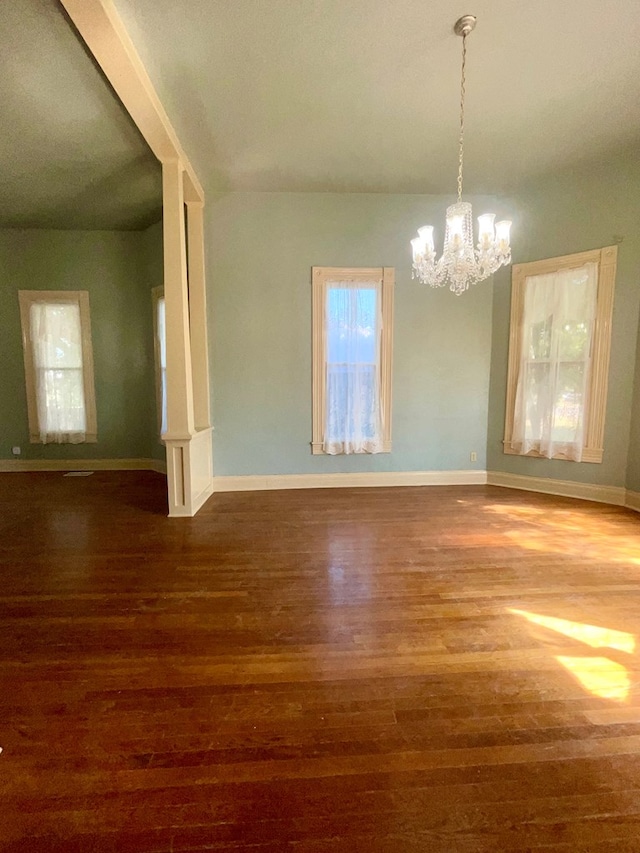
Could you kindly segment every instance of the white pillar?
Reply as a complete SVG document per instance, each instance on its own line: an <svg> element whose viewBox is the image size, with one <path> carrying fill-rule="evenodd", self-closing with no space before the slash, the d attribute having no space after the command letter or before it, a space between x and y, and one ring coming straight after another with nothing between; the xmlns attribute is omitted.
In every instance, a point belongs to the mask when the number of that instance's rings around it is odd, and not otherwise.
<svg viewBox="0 0 640 853"><path fill-rule="evenodd" d="M163 216L164 284L166 319L166 362L167 430L163 437L166 446L169 507L169 516L193 515L191 500L190 444L194 429L193 393L189 320L189 297L188 293L183 172L180 161L163 162Z"/></svg>
<svg viewBox="0 0 640 853"><path fill-rule="evenodd" d="M179 161L163 162L163 234L164 256L164 281L166 316L167 380L167 430L165 439L188 440L194 432L193 397L189 318L189 297L188 293L184 203L182 169Z"/></svg>
<svg viewBox="0 0 640 853"><path fill-rule="evenodd" d="M194 420L196 432L210 428L210 392L207 335L207 318L204 249L203 202L187 202L188 265L191 347L193 390Z"/></svg>

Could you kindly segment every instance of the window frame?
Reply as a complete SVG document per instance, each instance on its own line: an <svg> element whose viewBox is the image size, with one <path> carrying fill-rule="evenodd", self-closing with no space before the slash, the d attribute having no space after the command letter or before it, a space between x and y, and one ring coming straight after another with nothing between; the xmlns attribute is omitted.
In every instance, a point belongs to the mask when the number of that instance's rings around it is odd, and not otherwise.
<svg viewBox="0 0 640 853"><path fill-rule="evenodd" d="M520 264L512 265L512 278L510 328L505 423L503 449L505 454L524 456L535 458L549 458L534 448L525 454L513 446L514 415L523 331L525 287L527 278L581 267L588 263L596 263L598 268L596 305L592 341L587 407L585 413L585 425L582 462L602 463L604 451L604 435L611 343L611 327L617 263L617 245L600 249ZM565 453L557 453L551 458L572 461Z"/></svg>
<svg viewBox="0 0 640 853"><path fill-rule="evenodd" d="M160 443L165 444L161 431L162 423L162 384L160 350L160 342L158 332L158 307L160 300L165 300L164 291L164 285L152 288L153 331L154 347L154 369L156 400L157 429ZM166 299L165 301L165 325L166 323Z"/></svg>
<svg viewBox="0 0 640 853"><path fill-rule="evenodd" d="M393 336L393 299L395 279L395 269L390 267L362 268L312 267L312 433L311 450L313 455L328 455L323 447L326 411L326 297L329 282L339 281L358 282L377 282L380 286L382 327L381 331L380 376L380 392L382 423L382 453L390 453L392 448L391 427Z"/></svg>
<svg viewBox="0 0 640 853"><path fill-rule="evenodd" d="M37 407L36 378L31 330L31 305L36 304L77 304L79 309L82 352L83 385L85 408L85 437L83 443L97 443L97 423L93 353L91 333L89 296L88 291L35 291L19 290L18 295L21 321L30 444L42 444Z"/></svg>

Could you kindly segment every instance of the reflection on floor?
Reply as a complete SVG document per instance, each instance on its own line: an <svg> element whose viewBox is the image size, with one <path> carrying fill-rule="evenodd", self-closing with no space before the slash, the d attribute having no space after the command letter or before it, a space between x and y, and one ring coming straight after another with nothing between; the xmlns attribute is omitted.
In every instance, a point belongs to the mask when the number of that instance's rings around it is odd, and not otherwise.
<svg viewBox="0 0 640 853"><path fill-rule="evenodd" d="M556 660L575 676L584 688L594 695L602 698L623 701L628 700L631 684L630 676L625 665L603 656L578 656L556 655ZM604 651L613 650L631 654L636 650L636 637L627 632L552 617L520 610L509 607L509 612L522 616L530 622L590 646Z"/></svg>
<svg viewBox="0 0 640 853"><path fill-rule="evenodd" d="M165 481L153 473L95 473L91 478L66 479L56 474L0 475L0 746L0 849L33 853L224 851L262 853L478 853L542 850L566 853L637 853L640 810L640 704L638 647L640 603L640 517L623 509L490 487L317 490L214 495L196 519L166 519Z"/></svg>

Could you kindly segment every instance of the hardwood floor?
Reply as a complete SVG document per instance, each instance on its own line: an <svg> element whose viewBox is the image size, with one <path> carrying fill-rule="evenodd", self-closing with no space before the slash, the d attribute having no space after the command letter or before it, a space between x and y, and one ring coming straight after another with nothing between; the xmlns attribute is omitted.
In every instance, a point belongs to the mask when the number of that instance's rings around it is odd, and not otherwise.
<svg viewBox="0 0 640 853"><path fill-rule="evenodd" d="M98 473L76 480L56 474L0 475L0 722L0 843L5 851L70 853L210 850L273 853L475 853L482 851L640 851L640 705L638 640L640 615L640 516L617 508L490 487L319 490L214 495L196 519L167 519L163 478L152 473Z"/></svg>

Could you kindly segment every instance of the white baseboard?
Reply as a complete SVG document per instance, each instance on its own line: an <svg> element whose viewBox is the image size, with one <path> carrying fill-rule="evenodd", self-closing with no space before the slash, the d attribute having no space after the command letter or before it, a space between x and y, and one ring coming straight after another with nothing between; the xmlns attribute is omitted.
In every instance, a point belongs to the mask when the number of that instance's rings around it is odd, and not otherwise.
<svg viewBox="0 0 640 853"><path fill-rule="evenodd" d="M622 487L606 486L480 470L450 470L444 471L372 472L322 474L214 476L212 484L199 495L194 506L194 515L214 492L251 491L291 489L460 485L491 485L612 504L640 512L640 492L626 490ZM166 475L166 463L158 459L125 458L123 459L32 460L14 459L0 459L0 473L15 472L121 470L150 470Z"/></svg>
<svg viewBox="0 0 640 853"><path fill-rule="evenodd" d="M207 487L199 494L194 498L193 503L193 515L195 515L213 493L214 491L214 487L213 480L211 480Z"/></svg>
<svg viewBox="0 0 640 853"><path fill-rule="evenodd" d="M487 475L487 483L491 485L555 495L599 502L621 506L625 506L627 495L625 488L613 486L605 486L546 478L525 476L501 472L489 471Z"/></svg>
<svg viewBox="0 0 640 853"><path fill-rule="evenodd" d="M195 516L215 490L213 480L206 488L193 499L193 502L190 508L182 507L173 507L169 513L169 517L174 518L187 518Z"/></svg>
<svg viewBox="0 0 640 853"><path fill-rule="evenodd" d="M627 508L640 512L640 492L630 491L632 490L626 490L626 499L625 504Z"/></svg>
<svg viewBox="0 0 640 853"><path fill-rule="evenodd" d="M20 459L0 459L0 472L4 473L9 472L76 471L111 470L150 470L166 474L166 464L160 460L153 459L119 458L111 459L78 459L74 460Z"/></svg>
<svg viewBox="0 0 640 853"><path fill-rule="evenodd" d="M370 472L323 474L213 476L213 492L330 488L414 486L437 485L482 485L487 483L487 476L485 470L451 470L447 471Z"/></svg>

